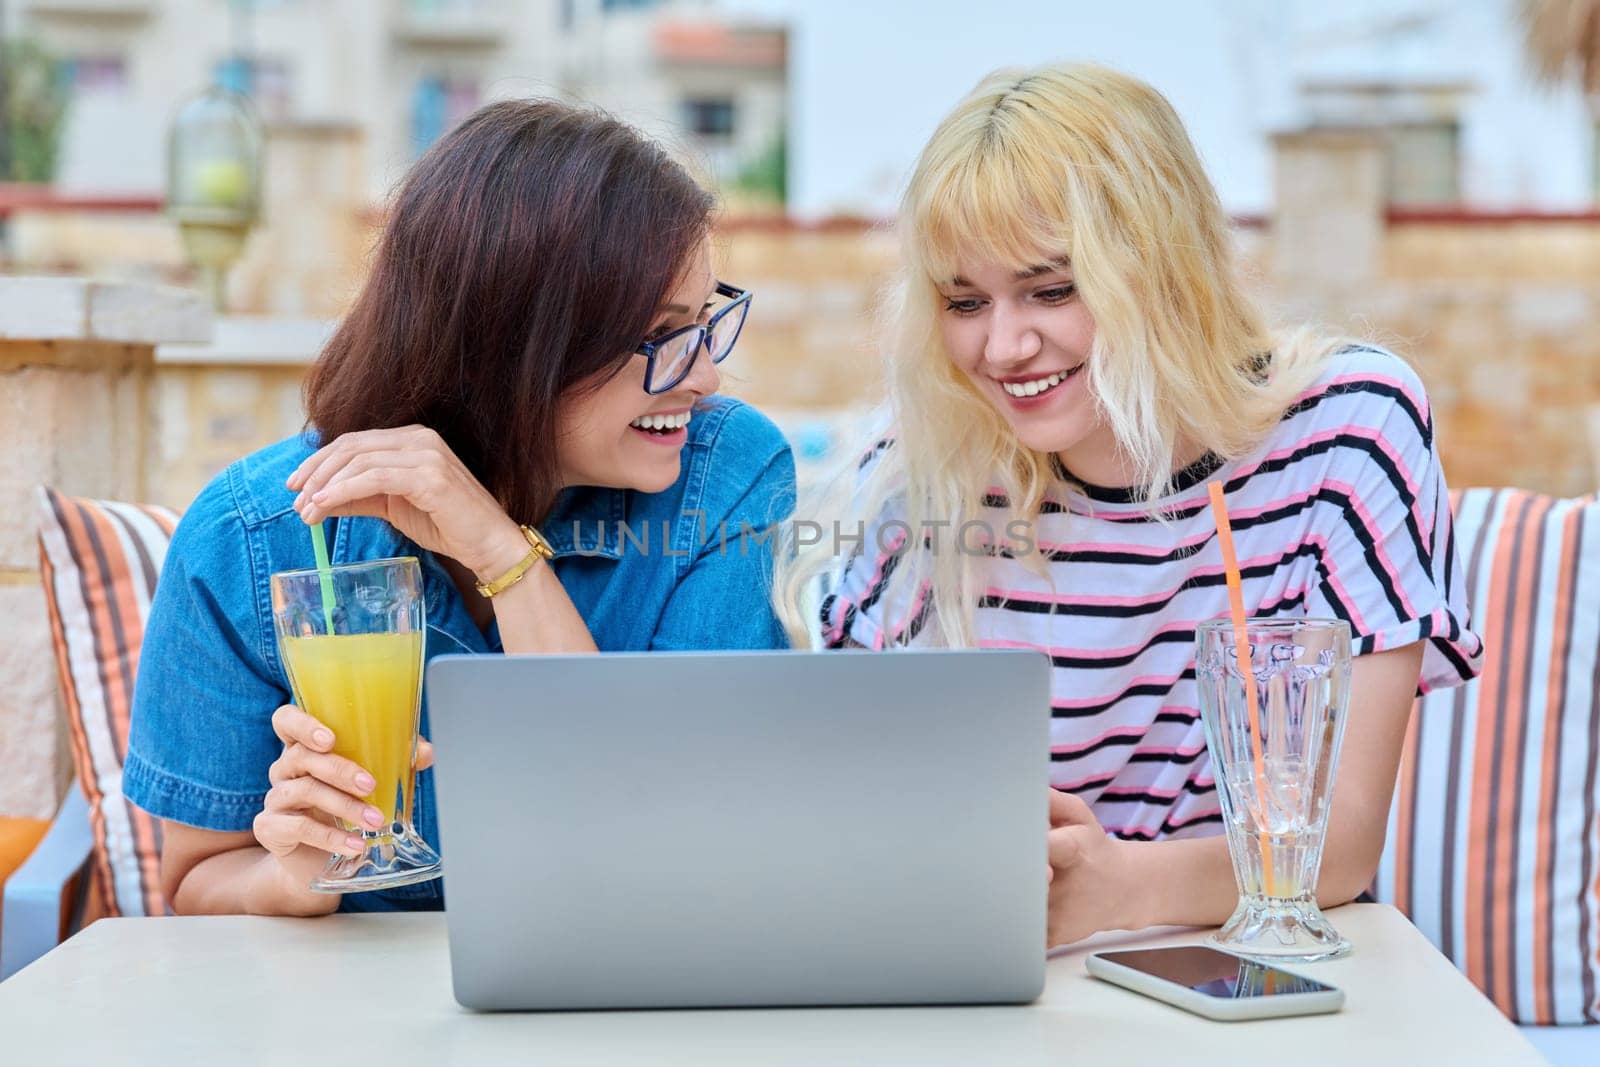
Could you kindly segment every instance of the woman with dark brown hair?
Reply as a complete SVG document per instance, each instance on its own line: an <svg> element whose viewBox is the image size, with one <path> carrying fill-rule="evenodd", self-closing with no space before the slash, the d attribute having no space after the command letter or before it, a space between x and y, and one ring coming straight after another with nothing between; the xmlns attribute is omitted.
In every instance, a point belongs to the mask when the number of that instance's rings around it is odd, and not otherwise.
<svg viewBox="0 0 1600 1067"><path fill-rule="evenodd" d="M331 853L360 854L364 845L334 822L375 826L368 770L333 754L332 732L290 701L267 598L270 574L314 564L307 523L329 524L334 564L411 554L423 561L428 654L783 647L788 643L767 605L772 555L764 533L793 509L793 460L779 431L751 407L712 394L750 306L750 294L713 278L707 245L713 201L660 147L609 116L552 102L505 102L482 108L426 154L403 183L365 288L307 380L308 432L239 460L202 491L175 534L151 612L140 665L123 785L127 797L163 820L163 885L175 911L292 914L441 907L440 881L343 896L312 893L308 885ZM437 842L431 774L419 776L413 817L423 837Z"/></svg>

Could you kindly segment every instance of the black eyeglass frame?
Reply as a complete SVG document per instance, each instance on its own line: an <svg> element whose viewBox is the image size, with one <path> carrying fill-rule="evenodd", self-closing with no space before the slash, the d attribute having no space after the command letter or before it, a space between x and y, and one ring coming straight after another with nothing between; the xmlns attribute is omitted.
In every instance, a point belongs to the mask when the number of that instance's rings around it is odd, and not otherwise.
<svg viewBox="0 0 1600 1067"><path fill-rule="evenodd" d="M719 356L713 356L713 361L720 364L732 352L742 331L753 296L753 292L718 281L715 291L717 295L730 298L730 302L717 310L706 323L694 323L672 331L652 341L646 341L636 349L636 353L645 356L648 360L644 382L645 391L653 395L666 392L677 386L691 373L702 350L708 349L710 339L716 327L724 318L738 310L741 318L737 328L725 351ZM693 341L692 354L679 374L669 382L655 382L658 355L671 341L697 331L700 337Z"/></svg>

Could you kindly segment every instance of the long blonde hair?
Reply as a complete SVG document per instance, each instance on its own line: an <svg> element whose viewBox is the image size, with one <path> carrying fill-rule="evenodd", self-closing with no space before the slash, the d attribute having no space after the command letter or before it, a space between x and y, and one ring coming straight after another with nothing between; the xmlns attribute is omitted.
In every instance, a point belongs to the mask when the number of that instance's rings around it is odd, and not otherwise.
<svg viewBox="0 0 1600 1067"><path fill-rule="evenodd" d="M942 121L920 155L899 210L901 270L887 302L886 364L893 443L861 479L842 477L800 513L872 522L890 512L914 531L975 515L989 486L998 486L1011 503L1013 521L1035 519L1046 491L1057 480L1048 455L1022 447L1006 420L949 359L941 337L938 284L975 263L1023 268L1066 260L1096 331L1086 373L1100 416L1112 431L1143 499L1152 506L1169 484L1180 442L1199 444L1227 460L1240 457L1259 444L1316 374L1331 343L1309 331L1273 338L1237 275L1227 217L1176 112L1161 94L1137 79L1095 65L994 71ZM985 557L957 551L918 551L913 537L880 603L908 617L884 622L886 632L900 631L919 599L910 593L931 584L933 641L952 647L970 646ZM816 577L838 566L831 537L808 549L782 555L774 593L779 612L797 645L810 633L808 594ZM1271 352L1270 374L1263 376L1261 357Z"/></svg>

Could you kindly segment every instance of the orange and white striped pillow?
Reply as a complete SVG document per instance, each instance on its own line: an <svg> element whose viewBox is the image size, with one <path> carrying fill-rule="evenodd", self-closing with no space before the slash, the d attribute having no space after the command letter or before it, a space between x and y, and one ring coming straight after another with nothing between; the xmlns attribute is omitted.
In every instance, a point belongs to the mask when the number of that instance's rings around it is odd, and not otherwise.
<svg viewBox="0 0 1600 1067"><path fill-rule="evenodd" d="M1409 728L1375 894L1400 908L1513 1021L1539 1024L1600 1022L1600 639L1600 501L1562 500L1517 490L1470 490L1454 496L1456 536L1475 627L1487 645L1484 671L1469 685L1431 693L1419 700Z"/></svg>
<svg viewBox="0 0 1600 1067"><path fill-rule="evenodd" d="M88 802L94 845L92 858L105 912L113 916L159 915L168 912L159 881L160 823L122 797L121 783L135 678L146 618L177 515L165 508L67 497L49 488L41 488L39 533L42 575L77 776Z"/></svg>

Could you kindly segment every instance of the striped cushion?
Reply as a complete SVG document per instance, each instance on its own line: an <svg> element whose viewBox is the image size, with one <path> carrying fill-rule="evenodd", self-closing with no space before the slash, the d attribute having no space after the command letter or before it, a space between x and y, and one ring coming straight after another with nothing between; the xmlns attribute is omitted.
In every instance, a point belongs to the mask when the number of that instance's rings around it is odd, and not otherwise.
<svg viewBox="0 0 1600 1067"><path fill-rule="evenodd" d="M1468 686L1433 692L1419 700L1409 729L1375 895L1398 906L1513 1021L1538 1024L1600 1022L1600 837L1596 817L1600 807L1600 501L1555 499L1517 490L1470 490L1455 496L1456 533L1474 621L1488 648L1483 674Z"/></svg>
<svg viewBox="0 0 1600 1067"><path fill-rule="evenodd" d="M150 599L178 516L164 508L70 498L45 487L39 491L41 570L78 779L88 801L94 844L95 881L106 913L113 916L163 915L167 910L159 882L160 824L122 797L121 780L135 676Z"/></svg>

